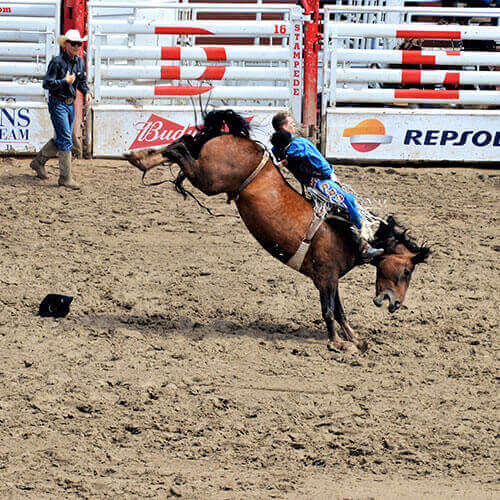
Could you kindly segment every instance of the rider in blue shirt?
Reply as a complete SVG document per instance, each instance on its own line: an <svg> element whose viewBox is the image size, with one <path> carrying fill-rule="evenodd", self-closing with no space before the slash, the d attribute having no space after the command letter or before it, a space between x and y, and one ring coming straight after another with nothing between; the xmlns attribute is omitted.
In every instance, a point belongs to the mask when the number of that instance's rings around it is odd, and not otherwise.
<svg viewBox="0 0 500 500"><path fill-rule="evenodd" d="M348 211L350 220L357 230L353 230L353 234L360 248L361 259L364 264L383 253L383 249L375 249L362 239L359 232L364 219L360 213L354 196L342 189L334 172L334 168L327 161L309 139L295 136L296 125L292 116L287 113L279 113L273 117L272 124L276 132L271 139L273 146L273 152L278 158L287 160L287 166L301 184L315 188L327 197L333 204L338 205Z"/></svg>

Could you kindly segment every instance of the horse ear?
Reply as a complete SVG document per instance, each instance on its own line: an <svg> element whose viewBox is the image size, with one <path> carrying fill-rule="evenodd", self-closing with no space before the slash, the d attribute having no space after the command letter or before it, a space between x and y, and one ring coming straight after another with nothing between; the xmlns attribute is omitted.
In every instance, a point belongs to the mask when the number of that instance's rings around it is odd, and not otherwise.
<svg viewBox="0 0 500 500"><path fill-rule="evenodd" d="M388 216L386 220L381 222L374 236L374 241L385 241L389 239L394 233L394 229L396 222L392 215Z"/></svg>
<svg viewBox="0 0 500 500"><path fill-rule="evenodd" d="M397 222L393 216L391 215L387 217L386 223L389 228L391 230L395 228L397 224Z"/></svg>
<svg viewBox="0 0 500 500"><path fill-rule="evenodd" d="M425 262L428 257L429 257L430 253L430 248L428 247L421 247L415 256L411 259L414 265Z"/></svg>

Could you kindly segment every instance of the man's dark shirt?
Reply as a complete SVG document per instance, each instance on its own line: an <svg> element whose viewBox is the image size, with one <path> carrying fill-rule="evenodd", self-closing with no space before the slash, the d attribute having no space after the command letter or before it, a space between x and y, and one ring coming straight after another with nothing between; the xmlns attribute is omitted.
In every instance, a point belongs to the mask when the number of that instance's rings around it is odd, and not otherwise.
<svg viewBox="0 0 500 500"><path fill-rule="evenodd" d="M84 63L83 59L76 55L74 59L71 59L67 52L63 52L63 54L55 57L50 61L46 75L43 81L43 88L49 90L50 95L63 98L76 98L76 89L81 91L85 96L89 91L87 84ZM70 85L65 79L67 71L71 74L75 74L75 81Z"/></svg>

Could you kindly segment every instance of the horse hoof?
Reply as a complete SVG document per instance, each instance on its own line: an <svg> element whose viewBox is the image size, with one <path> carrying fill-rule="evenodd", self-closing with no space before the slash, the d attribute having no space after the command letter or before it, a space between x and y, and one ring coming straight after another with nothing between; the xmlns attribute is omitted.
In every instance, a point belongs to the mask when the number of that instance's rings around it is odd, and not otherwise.
<svg viewBox="0 0 500 500"><path fill-rule="evenodd" d="M337 343L332 342L328 342L327 347L329 351L338 353L342 353L355 354L360 352L360 350L353 343L345 341Z"/></svg>
<svg viewBox="0 0 500 500"><path fill-rule="evenodd" d="M365 353L368 349L368 342L365 340L363 340L359 342L357 347L361 353Z"/></svg>
<svg viewBox="0 0 500 500"><path fill-rule="evenodd" d="M360 353L360 349L354 344L352 343L346 342L342 347L344 351L345 352L349 354L358 354Z"/></svg>
<svg viewBox="0 0 500 500"><path fill-rule="evenodd" d="M336 344L332 342L328 342L327 347L328 350L332 352L335 352L340 353L341 351L341 350Z"/></svg>

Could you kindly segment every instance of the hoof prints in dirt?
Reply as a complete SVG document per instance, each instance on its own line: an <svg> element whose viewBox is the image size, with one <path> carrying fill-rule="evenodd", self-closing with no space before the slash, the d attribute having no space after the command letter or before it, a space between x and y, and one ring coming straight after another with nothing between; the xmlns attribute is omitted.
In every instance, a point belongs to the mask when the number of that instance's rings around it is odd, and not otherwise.
<svg viewBox="0 0 500 500"><path fill-rule="evenodd" d="M460 490L491 494L495 477L494 458L495 333L498 329L498 255L494 214L499 201L492 178L472 170L411 169L388 172L383 168L337 167L363 196L382 200L420 237L432 242L434 253L429 265L417 269L403 309L391 316L373 306L374 270L368 265L348 275L340 285L345 307L353 328L370 342L366 354L329 353L318 298L311 283L264 254L222 197L203 200L224 217L211 218L167 187L159 189L138 189L139 177L121 162L77 162L75 174L87 189L75 197L30 181L29 159L5 163L1 181L0 276L0 346L2 383L0 442L0 496L116 496L212 498L281 497L383 496L378 485L392 478L391 492L417 491L422 482L439 497L451 497ZM36 308L48 287L77 297L67 318L58 320L35 317Z"/></svg>

